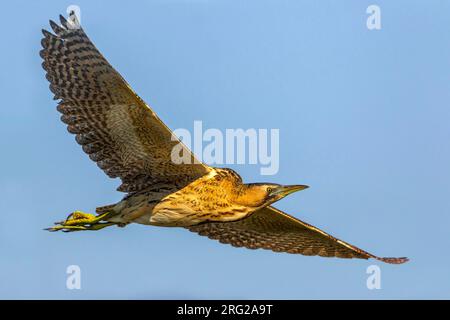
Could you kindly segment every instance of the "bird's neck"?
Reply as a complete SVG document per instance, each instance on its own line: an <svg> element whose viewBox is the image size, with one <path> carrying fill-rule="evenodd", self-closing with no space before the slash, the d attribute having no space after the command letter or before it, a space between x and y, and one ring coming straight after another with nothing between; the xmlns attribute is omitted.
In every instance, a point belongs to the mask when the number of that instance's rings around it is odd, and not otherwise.
<svg viewBox="0 0 450 320"><path fill-rule="evenodd" d="M237 203L244 206L249 207L257 208L263 206L265 202L266 198L266 194L265 190L261 186L257 186L241 184L237 188L236 196L234 200Z"/></svg>

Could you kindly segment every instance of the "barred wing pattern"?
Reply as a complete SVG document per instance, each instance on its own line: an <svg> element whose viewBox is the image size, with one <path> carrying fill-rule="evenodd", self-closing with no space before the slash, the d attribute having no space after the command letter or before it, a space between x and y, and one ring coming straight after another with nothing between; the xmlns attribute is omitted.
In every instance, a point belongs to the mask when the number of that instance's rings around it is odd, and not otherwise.
<svg viewBox="0 0 450 320"><path fill-rule="evenodd" d="M183 145L180 153L191 159L191 164L176 164L171 161L172 148L180 142L142 99L135 93L121 76L108 62L96 48L84 32L74 14L69 15L69 21L60 15L61 26L50 20L54 34L43 29L42 49L40 54L44 61L42 65L46 71L51 90L55 95L54 99L60 99L58 111L62 113L61 120L68 125L68 131L76 135L76 140L93 161L111 178L119 177L122 181L118 191L133 193L151 186L165 184L181 187L209 172L209 168L196 160L190 150Z"/></svg>
<svg viewBox="0 0 450 320"><path fill-rule="evenodd" d="M277 252L284 252L312 256L316 255L324 257L355 258L366 259L373 258L387 263L396 264L400 264L409 260L406 258L384 258L378 257L334 237L315 227L297 219L273 207L270 206L257 211L247 218L235 222L217 223L205 223L189 227L189 230L203 236L207 236L211 239L219 240L221 243L230 244L236 247L245 247L251 249L257 249L259 248L271 250Z"/></svg>

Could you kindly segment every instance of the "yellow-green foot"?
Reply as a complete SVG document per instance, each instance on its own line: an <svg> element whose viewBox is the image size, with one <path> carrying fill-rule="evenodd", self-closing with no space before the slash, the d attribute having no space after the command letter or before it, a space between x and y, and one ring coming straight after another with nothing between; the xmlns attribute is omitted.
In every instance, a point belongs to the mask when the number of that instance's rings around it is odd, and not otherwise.
<svg viewBox="0 0 450 320"><path fill-rule="evenodd" d="M65 221L55 223L55 226L45 229L49 231L59 231L68 232L77 231L92 230L96 231L112 225L116 225L116 223L108 222L101 222L114 214L109 212L96 216L92 214L81 212L83 211L75 211L68 216Z"/></svg>

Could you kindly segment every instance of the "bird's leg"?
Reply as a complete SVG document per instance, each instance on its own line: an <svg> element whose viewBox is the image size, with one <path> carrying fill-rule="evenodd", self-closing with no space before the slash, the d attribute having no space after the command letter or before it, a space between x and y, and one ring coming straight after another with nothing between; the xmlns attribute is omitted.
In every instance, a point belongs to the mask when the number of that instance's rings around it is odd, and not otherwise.
<svg viewBox="0 0 450 320"><path fill-rule="evenodd" d="M109 226L116 225L117 225L117 223L111 222L108 222L104 223L99 223L92 225L88 226L66 225L57 225L46 229L44 230L53 231L60 231L67 232L82 231L89 230L94 231L102 229Z"/></svg>
<svg viewBox="0 0 450 320"><path fill-rule="evenodd" d="M116 213L111 212L107 212L96 216L92 214L86 213L79 211L75 211L67 217L65 221L55 223L55 226L45 229L51 231L58 231L60 230L66 232L88 230L99 230L112 225L117 225L117 223L109 222L101 222Z"/></svg>
<svg viewBox="0 0 450 320"><path fill-rule="evenodd" d="M104 213L96 216L97 215L81 212L83 211L75 211L69 215L63 223L65 225L76 225L95 224L113 215L113 213L109 212Z"/></svg>

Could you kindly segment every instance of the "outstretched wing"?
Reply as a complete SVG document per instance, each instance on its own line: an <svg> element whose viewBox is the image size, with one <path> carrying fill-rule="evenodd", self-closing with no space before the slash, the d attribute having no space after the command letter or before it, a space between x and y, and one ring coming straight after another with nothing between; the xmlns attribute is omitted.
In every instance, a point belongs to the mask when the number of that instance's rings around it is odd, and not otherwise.
<svg viewBox="0 0 450 320"><path fill-rule="evenodd" d="M260 248L267 249L277 252L283 252L313 256L318 255L324 257L353 258L367 259L372 258L388 263L399 264L409 260L406 258L380 258L334 237L315 227L297 219L273 207L270 206L257 211L247 218L238 221L221 223L205 223L189 227L189 230L212 239L218 240L222 243L230 244L237 247L245 247L251 249L256 249Z"/></svg>
<svg viewBox="0 0 450 320"><path fill-rule="evenodd" d="M44 60L42 66L46 70L51 90L55 95L55 99L60 99L58 109L62 114L61 120L68 125L68 131L76 135L76 140L93 161L111 178L119 177L122 181L119 191L128 192L136 192L154 184L167 184L181 187L209 172L209 168L196 160L191 152L179 141L150 108L130 87L121 76L108 62L96 48L84 32L74 14L69 15L69 21L60 16L61 26L50 20L54 34L44 30L40 55ZM191 160L188 164L176 164L171 161L171 153L175 145L181 156Z"/></svg>

